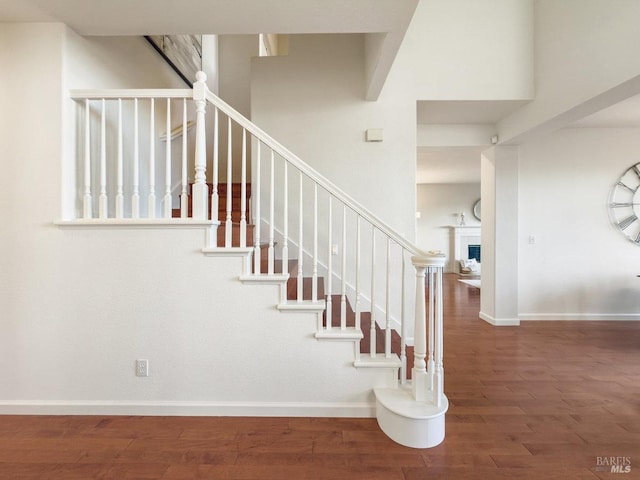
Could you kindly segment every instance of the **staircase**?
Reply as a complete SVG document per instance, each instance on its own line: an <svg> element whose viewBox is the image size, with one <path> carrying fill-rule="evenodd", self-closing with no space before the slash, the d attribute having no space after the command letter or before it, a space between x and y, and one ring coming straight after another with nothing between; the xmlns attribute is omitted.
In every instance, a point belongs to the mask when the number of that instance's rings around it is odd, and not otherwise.
<svg viewBox="0 0 640 480"><path fill-rule="evenodd" d="M277 285L278 294L272 305L281 312L309 316L315 320L315 341L352 343L353 359L345 368L372 371L370 388L376 403L376 416L383 431L398 443L420 449L442 443L448 402L443 390L442 341L442 291L443 255L422 252L365 208L213 94L206 87L204 74L200 71L193 90L72 91L71 98L79 105L80 131L84 127L84 150L79 152L77 178L83 179L76 198L81 198L76 217L59 223L65 226L99 227L140 226L159 228L203 228L206 233L204 256L242 258L238 279L244 284ZM176 110L182 113L181 155L174 159L171 137L167 137L163 160L157 159L154 135L149 137L148 176L140 165L139 108L149 108L150 132L154 132L155 116L165 115L166 132L177 130L173 125ZM195 110L196 130L195 142L188 141L187 117ZM133 153L128 159L122 148L124 135L132 137ZM123 132L123 115L130 115L133 132ZM241 151L233 151L233 138L242 138ZM205 126L205 112L212 109L212 125ZM131 185L126 185L124 171L132 171ZM226 182L219 179L222 166L226 166ZM207 142L212 142L212 158L207 158ZM191 167L196 172L192 181L186 173ZM159 174L164 177L163 185L155 185ZM157 105L166 105L166 111L158 112ZM180 172L177 186L173 184L176 172ZM118 107L109 111L108 102ZM115 177L115 186L106 181ZM115 145L105 145L115 137Z"/></svg>

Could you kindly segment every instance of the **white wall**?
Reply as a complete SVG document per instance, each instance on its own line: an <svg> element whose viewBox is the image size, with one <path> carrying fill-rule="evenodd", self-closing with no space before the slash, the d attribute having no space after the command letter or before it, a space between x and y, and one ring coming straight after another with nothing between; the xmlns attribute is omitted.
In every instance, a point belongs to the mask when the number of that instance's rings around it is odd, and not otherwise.
<svg viewBox="0 0 640 480"><path fill-rule="evenodd" d="M532 98L534 92L533 75L533 0L421 0L417 8L391 72L389 79L404 77L403 83L413 92L414 99L425 100L479 100L524 99Z"/></svg>
<svg viewBox="0 0 640 480"><path fill-rule="evenodd" d="M0 180L0 206L4 232L0 237L3 259L0 294L2 298L3 314L8 310L9 318L16 310L16 302L24 303L28 300L29 285L38 283L38 263L45 269L52 259L38 248L43 246L35 232L44 232L43 227L58 217L60 206L60 173L59 162L62 151L62 125L63 51L64 27L56 24L41 24L36 27L29 25L0 23L0 63L3 67L0 73L0 126L0 160L2 164Z"/></svg>
<svg viewBox="0 0 640 480"><path fill-rule="evenodd" d="M473 215L473 206L480 197L480 183L472 184L418 184L417 189L417 209L421 215L417 222L417 245L426 251L431 250L441 250L448 258L447 271L453 271L451 244L451 230L449 226L459 225L461 211L465 213L465 223L470 226L482 224Z"/></svg>
<svg viewBox="0 0 640 480"><path fill-rule="evenodd" d="M371 386L385 379L379 373L346 367L353 359L353 345L346 343L320 343L313 338L317 321L314 315L280 313L273 307L280 297L276 286L246 286L239 283L241 259L204 258L200 251L206 238L202 230L91 229L65 230L52 224L60 215L66 86L134 87L145 80L132 68L110 71L110 60L119 58L124 64L145 63L144 76L156 79L156 87L171 86L174 80L160 81L165 68L155 62L155 53L133 39L81 39L58 24L0 24L0 81L1 122L0 137L0 216L3 220L3 233L0 237L0 412L186 414L291 414L372 415ZM133 373L136 357L150 360L150 377L138 379Z"/></svg>
<svg viewBox="0 0 640 480"><path fill-rule="evenodd" d="M640 131L636 129L564 129L543 139L521 145L519 199L519 314L521 319L640 319L640 283L638 278L640 261L640 248L627 240L612 226L608 218L607 205L609 190L622 172L637 162L637 153L640 148ZM536 244L528 244L529 235L535 235Z"/></svg>
<svg viewBox="0 0 640 480"><path fill-rule="evenodd" d="M251 72L252 58L259 55L259 40L258 35L218 35L219 89L219 96L227 103L247 118L252 118L251 93ZM234 182L241 182L241 176L242 130L235 124L232 128L232 151L233 173L232 177ZM227 155L227 126L226 117L220 116L220 158L225 160L220 162L220 178L226 180L227 165L226 161ZM247 174L251 179L251 167L249 163ZM251 151L251 145L248 144L247 156Z"/></svg>
<svg viewBox="0 0 640 480"><path fill-rule="evenodd" d="M143 37L82 37L67 28L65 32L65 53L64 66L67 73L65 86L70 89L97 88L188 88L172 69Z"/></svg>
<svg viewBox="0 0 640 480"><path fill-rule="evenodd" d="M499 123L499 134L502 141L515 140L533 129L548 131L552 128L562 127L572 120L577 120L581 116L562 118L562 114L585 103L601 94L633 80L633 84L619 93L621 97L610 100L615 102L640 91L640 64L635 60L637 56L637 46L640 42L640 31L637 27L637 19L640 15L640 3L634 0L535 0L535 67L536 91L535 99ZM582 112L582 116L608 105L594 102L590 111ZM549 121L549 128L544 127Z"/></svg>
<svg viewBox="0 0 640 480"><path fill-rule="evenodd" d="M250 97L251 81L251 59L259 54L259 42L258 35L218 35L219 86L220 96L234 108L247 117L251 117L251 101Z"/></svg>
<svg viewBox="0 0 640 480"><path fill-rule="evenodd" d="M364 41L362 35L300 35L290 37L290 51L288 56L255 58L252 70L252 117L254 122L309 164L412 241L415 234L414 208L415 204L415 101L400 88L388 88L376 103L364 100ZM378 143L365 142L364 133L369 128L383 128L385 141Z"/></svg>

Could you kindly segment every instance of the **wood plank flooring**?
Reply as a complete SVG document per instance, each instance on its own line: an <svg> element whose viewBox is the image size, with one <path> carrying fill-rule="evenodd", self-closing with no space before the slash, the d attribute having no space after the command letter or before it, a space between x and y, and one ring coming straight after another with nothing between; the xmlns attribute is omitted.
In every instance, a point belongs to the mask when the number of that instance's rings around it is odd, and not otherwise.
<svg viewBox="0 0 640 480"><path fill-rule="evenodd" d="M495 328L478 319L479 290L459 282L454 275L445 275L445 389L450 401L445 441L436 448L421 450L398 446L379 431L374 419L187 417L10 416L0 416L0 479L119 479L329 479L333 480L512 479L542 479L549 480L629 478L640 479L640 322L527 322L518 327ZM610 473L610 467L598 466L598 457L627 457L632 469L626 474Z"/></svg>

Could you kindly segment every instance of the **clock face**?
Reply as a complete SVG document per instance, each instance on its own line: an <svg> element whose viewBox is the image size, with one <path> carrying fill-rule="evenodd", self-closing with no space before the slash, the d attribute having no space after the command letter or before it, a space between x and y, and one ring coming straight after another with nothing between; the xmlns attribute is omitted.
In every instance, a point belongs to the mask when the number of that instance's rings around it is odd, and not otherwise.
<svg viewBox="0 0 640 480"><path fill-rule="evenodd" d="M629 240L640 245L640 162L625 171L619 178L616 184L612 187L609 202L609 211L610 217L613 223L625 236Z"/></svg>
<svg viewBox="0 0 640 480"><path fill-rule="evenodd" d="M476 201L473 207L473 214L476 219L480 221L481 219L481 201L480 199Z"/></svg>

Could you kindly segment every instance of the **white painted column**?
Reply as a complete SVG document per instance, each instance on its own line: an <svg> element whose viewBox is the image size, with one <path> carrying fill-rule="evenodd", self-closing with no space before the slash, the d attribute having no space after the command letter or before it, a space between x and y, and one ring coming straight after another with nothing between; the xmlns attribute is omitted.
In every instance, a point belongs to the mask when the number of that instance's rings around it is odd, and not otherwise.
<svg viewBox="0 0 640 480"><path fill-rule="evenodd" d="M202 220L207 219L208 213L208 188L206 184L206 141L205 118L206 94L207 90L206 81L207 78L203 71L196 74L196 82L194 83L193 96L196 106L196 134L195 157L195 176L194 183L192 187L192 218Z"/></svg>
<svg viewBox="0 0 640 480"><path fill-rule="evenodd" d="M494 325L504 326L519 325L518 308L518 147L506 147L498 146L483 152L481 165L482 229L482 281L480 318Z"/></svg>

